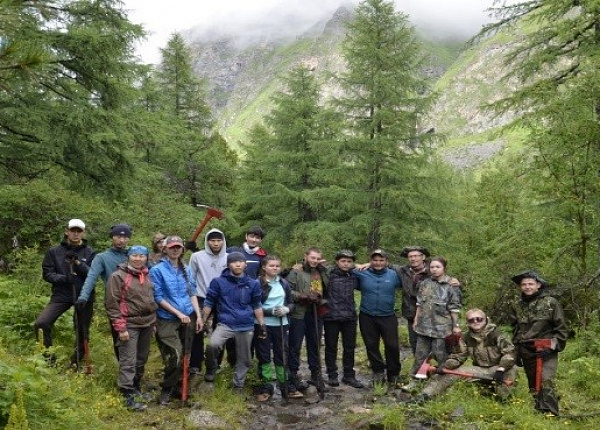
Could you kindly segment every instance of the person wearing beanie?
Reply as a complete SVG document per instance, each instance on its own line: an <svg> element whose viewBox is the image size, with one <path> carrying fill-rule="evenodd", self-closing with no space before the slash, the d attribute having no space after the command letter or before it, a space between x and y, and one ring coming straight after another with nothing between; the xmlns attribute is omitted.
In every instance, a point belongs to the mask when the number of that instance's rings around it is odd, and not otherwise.
<svg viewBox="0 0 600 430"><path fill-rule="evenodd" d="M200 308L204 307L204 302L209 285L212 280L220 275L227 267L226 241L223 232L217 229L211 229L206 233L205 238L204 249L192 254L189 263L192 278L195 279L198 299ZM195 374L199 373L205 358L204 349L204 341L205 333L202 332L195 335L192 345L192 349L190 361L190 373Z"/></svg>
<svg viewBox="0 0 600 430"><path fill-rule="evenodd" d="M252 226L246 231L245 238L245 242L240 247L231 247L227 249L227 253L239 252L243 254L247 263L245 271L246 274L253 279L258 279L262 259L267 255L267 251L259 246L264 238L265 234L264 230L259 226Z"/></svg>
<svg viewBox="0 0 600 430"><path fill-rule="evenodd" d="M217 320L217 325L210 338L206 353L206 366L205 381L214 382L219 354L228 339L235 339L236 351L236 359L233 380L233 386L239 393L243 389L247 373L251 364L251 346L254 333L255 318L259 328L259 338L265 338L267 334L261 303L262 293L260 283L256 280L249 277L244 271L246 267L246 257L241 252L234 252L227 255L227 267L220 276L212 280L207 291L203 309L203 318L206 320L214 309L218 309Z"/></svg>
<svg viewBox="0 0 600 430"><path fill-rule="evenodd" d="M119 265L117 269L110 277L107 284L106 293L105 307L113 329L119 333L119 363L118 386L125 399L126 408L137 411L145 410L147 406L139 401L144 396L141 390L141 382L150 349L150 345L156 322L156 313L157 305L154 299L154 287L148 276L147 262L149 253L147 247L136 245L129 248L127 255L127 261Z"/></svg>
<svg viewBox="0 0 600 430"><path fill-rule="evenodd" d="M127 260L128 243L132 234L132 228L126 224L118 224L110 227L109 234L112 242L112 246L104 252L98 254L93 261L77 300L77 306L81 308L85 307L93 294L95 286L100 277L106 286L109 276L116 270L119 265ZM113 338L114 352L118 360L119 354L117 345L119 337L118 332L114 331L111 324L111 333Z"/></svg>
<svg viewBox="0 0 600 430"><path fill-rule="evenodd" d="M52 344L52 329L57 319L75 304L78 295L89 271L89 265L94 261L95 251L87 245L85 238L85 223L79 219L71 219L67 224L62 242L57 246L51 248L46 252L42 264L43 279L52 285L52 291L49 303L38 316L34 324L35 333L42 331L44 348L49 348ZM71 364L77 368L84 355L84 339L89 333L93 308L93 294L89 302L81 308L76 308L72 318L77 331L75 349L71 357ZM44 353L50 365L55 363L54 354Z"/></svg>

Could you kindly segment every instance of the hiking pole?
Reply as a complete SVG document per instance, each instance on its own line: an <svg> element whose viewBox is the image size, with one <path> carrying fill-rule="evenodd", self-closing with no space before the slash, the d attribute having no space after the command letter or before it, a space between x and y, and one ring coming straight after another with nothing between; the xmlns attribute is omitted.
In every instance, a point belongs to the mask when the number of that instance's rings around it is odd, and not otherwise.
<svg viewBox="0 0 600 430"><path fill-rule="evenodd" d="M325 396L325 387L323 377L321 371L320 343L321 340L319 334L318 319L317 308L317 304L315 301L313 304L313 309L315 324L315 334L317 349L317 372L318 370L317 379L317 389L320 399L323 400Z"/></svg>
<svg viewBox="0 0 600 430"><path fill-rule="evenodd" d="M287 405L288 401L289 401L288 378L287 350L286 345L285 332L283 322L283 316L279 317L280 321L280 327L282 350L283 372L283 380L282 384L280 388L282 397L282 405Z"/></svg>
<svg viewBox="0 0 600 430"><path fill-rule="evenodd" d="M69 278L71 285L72 289L73 307L73 318L75 329L75 338L76 344L75 349L76 367L76 371L79 371L79 367L80 355L79 351L80 339L80 331L78 311L76 304L77 298L77 292L75 282L73 278L76 274L74 271L74 259L67 254L66 258L69 266Z"/></svg>
<svg viewBox="0 0 600 430"><path fill-rule="evenodd" d="M182 381L181 396L182 406L186 405L188 398L188 393L189 389L188 385L189 379L189 363L191 350L189 353L188 350L188 342L190 323L184 323L183 353L182 374Z"/></svg>

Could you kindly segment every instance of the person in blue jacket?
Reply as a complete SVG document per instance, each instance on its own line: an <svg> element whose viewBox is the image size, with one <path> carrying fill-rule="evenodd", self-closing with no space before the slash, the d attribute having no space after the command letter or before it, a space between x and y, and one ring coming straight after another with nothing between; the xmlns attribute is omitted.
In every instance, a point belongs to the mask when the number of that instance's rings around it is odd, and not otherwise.
<svg viewBox="0 0 600 430"><path fill-rule="evenodd" d="M398 334L398 322L394 312L396 291L401 288L401 282L395 271L388 268L388 255L383 249L376 249L370 255L370 268L362 271L354 269L353 273L360 279L358 289L362 295L359 308L359 327L373 375L374 384L383 383L387 372L387 382L395 388L401 370ZM385 357L384 361L380 351L380 343L383 339Z"/></svg>
<svg viewBox="0 0 600 430"><path fill-rule="evenodd" d="M86 307L88 302L94 293L95 285L100 277L106 286L110 275L116 271L119 265L127 261L128 243L132 234L132 230L130 226L126 224L118 224L112 226L109 233L113 245L105 251L96 255L92 263L76 303L77 309L82 309ZM115 357L119 360L119 349L117 345L119 338L119 333L115 331L109 321L113 341L113 345Z"/></svg>
<svg viewBox="0 0 600 430"><path fill-rule="evenodd" d="M205 298L203 312L205 323L214 308L218 308L217 318L218 323L210 338L206 353L206 366L205 381L214 382L217 367L218 355L228 339L235 339L236 351L236 359L233 380L234 387L239 390L243 389L246 376L251 364L251 347L254 331L255 317L259 328L259 338L265 338L267 334L261 303L262 292L259 281L251 278L245 274L246 258L242 253L234 252L227 255L227 267L221 275L210 282Z"/></svg>
<svg viewBox="0 0 600 430"><path fill-rule="evenodd" d="M203 324L196 294L196 286L190 271L183 262L184 244L183 240L177 236L168 236L165 240L166 257L150 269L150 278L154 286L154 299L158 306L157 313L157 328L156 337L158 345L164 364L164 376L161 384L160 405L168 405L171 397L178 394L176 389L182 377L183 356L191 351L191 347L194 334L202 330ZM183 344L188 348L184 352Z"/></svg>

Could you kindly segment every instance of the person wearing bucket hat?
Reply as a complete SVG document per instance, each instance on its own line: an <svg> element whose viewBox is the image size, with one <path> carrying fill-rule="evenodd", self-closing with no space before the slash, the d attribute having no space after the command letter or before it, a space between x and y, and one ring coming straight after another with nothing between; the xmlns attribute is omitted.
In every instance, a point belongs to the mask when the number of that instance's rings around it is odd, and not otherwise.
<svg viewBox="0 0 600 430"><path fill-rule="evenodd" d="M513 328L513 342L517 349L517 363L524 368L527 377L530 390L535 390L536 370L536 365L539 358L543 359L541 382L541 390L537 395L535 401L535 408L543 412L549 412L555 415L559 415L558 397L555 386L555 380L558 362L558 353L565 348L568 335L565 316L561 304L547 292L548 284L538 273L532 270L527 270L511 277L512 281L519 286L521 292L520 299L512 305L509 316L509 320ZM548 339L549 348L542 350L536 350L535 342L541 339Z"/></svg>
<svg viewBox="0 0 600 430"><path fill-rule="evenodd" d="M401 369L398 336L398 321L395 315L395 300L396 290L401 288L401 282L396 272L388 268L388 253L381 249L376 249L370 253L370 267L366 270L352 270L359 278L359 289L361 296L359 311L359 323L361 335L367 351L367 355L373 375L373 384L381 384L385 382L385 372L387 372L387 380L390 386L396 386ZM385 361L380 351L380 341L384 341Z"/></svg>
<svg viewBox="0 0 600 430"><path fill-rule="evenodd" d="M325 350L325 363L328 376L328 386L339 386L337 360L338 343L341 334L342 346L343 350L342 359L343 372L342 383L355 388L363 388L363 383L357 379L354 368L357 328L357 316L354 292L359 286L358 277L352 273L355 259L355 254L351 250L342 249L335 254L335 266L329 271L329 281L324 291L324 297L330 310L323 318L324 324Z"/></svg>
<svg viewBox="0 0 600 430"><path fill-rule="evenodd" d="M98 279L101 278L106 287L109 276L116 270L119 265L127 260L128 243L132 234L132 230L129 225L121 223L111 226L109 232L109 236L112 242L112 246L108 249L101 253L97 254L92 263L77 301L78 308L84 308L94 291ZM119 357L119 351L116 345L119 337L118 332L114 331L111 324L111 332L113 339L114 351L117 361Z"/></svg>
<svg viewBox="0 0 600 430"><path fill-rule="evenodd" d="M145 246L135 245L129 248L127 261L119 265L117 269L110 277L107 284L105 306L108 316L115 331L119 332L119 370L117 383L120 390L125 399L125 406L131 410L138 411L146 410L147 406L138 400L143 396L141 389L141 382L148 357L156 319L156 313L157 305L154 299L154 287L148 276L148 270L147 263L149 251Z"/></svg>

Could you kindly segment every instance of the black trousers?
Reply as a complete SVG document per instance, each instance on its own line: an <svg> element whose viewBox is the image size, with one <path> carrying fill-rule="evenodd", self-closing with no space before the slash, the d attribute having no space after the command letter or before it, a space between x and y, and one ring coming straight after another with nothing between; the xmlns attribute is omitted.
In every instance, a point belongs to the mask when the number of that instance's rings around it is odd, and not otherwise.
<svg viewBox="0 0 600 430"><path fill-rule="evenodd" d="M355 319L347 321L324 321L325 351L325 361L328 377L336 379L338 376L337 357L339 338L341 333L342 346L343 350L342 357L343 376L348 378L355 377L354 365L355 361L355 353L357 329L357 321Z"/></svg>
<svg viewBox="0 0 600 430"><path fill-rule="evenodd" d="M361 312L359 315L359 323L362 338L366 348L367 354L371 369L375 373L382 373L387 370L387 375L388 381L392 381L397 378L401 370L399 350L398 329L398 322L395 315L387 316L373 316ZM383 340L385 357L385 362L383 359L379 348L381 339Z"/></svg>
<svg viewBox="0 0 600 430"><path fill-rule="evenodd" d="M74 303L56 302L51 301L41 312L34 323L34 329L37 337L38 330L42 329L44 346L48 348L52 345L52 330L53 326L60 316L70 309ZM81 361L84 357L84 339L89 339L89 331L92 319L94 302L90 299L81 311L74 310L73 315L73 329L77 332L75 350L71 358L72 362Z"/></svg>

